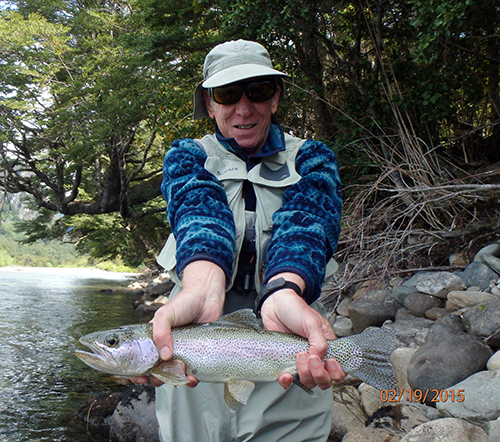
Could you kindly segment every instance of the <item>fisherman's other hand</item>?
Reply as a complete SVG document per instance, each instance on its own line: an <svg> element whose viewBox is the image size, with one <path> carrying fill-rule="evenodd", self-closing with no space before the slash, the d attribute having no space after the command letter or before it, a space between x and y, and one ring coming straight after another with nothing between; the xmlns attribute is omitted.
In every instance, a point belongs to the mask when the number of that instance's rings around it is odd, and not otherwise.
<svg viewBox="0 0 500 442"><path fill-rule="evenodd" d="M183 272L183 290L157 311L152 321L153 325L153 340L158 349L161 359L166 360L171 359L173 352L173 342L171 334L172 328L195 323L203 323L215 321L221 316L224 302L226 281L224 272L220 267L209 261L194 261L186 266ZM144 383L148 381L148 377L142 376L131 379L133 383ZM160 387L163 383L158 379L151 375L150 380L152 385ZM190 382L187 386L194 386L198 383L195 377L188 375Z"/></svg>
<svg viewBox="0 0 500 442"><path fill-rule="evenodd" d="M317 386L321 389L331 388L332 381L340 381L346 376L340 364L335 359L329 359L322 363L328 348L327 340L337 339L334 332L326 319L318 312L312 308L292 290L285 289L272 294L264 303L261 310L262 317L265 328L271 330L296 334L308 338L310 345L309 352L302 352L297 355L297 364L300 382L309 389ZM280 385L284 388L289 388L294 378L289 374L282 374L279 379Z"/></svg>

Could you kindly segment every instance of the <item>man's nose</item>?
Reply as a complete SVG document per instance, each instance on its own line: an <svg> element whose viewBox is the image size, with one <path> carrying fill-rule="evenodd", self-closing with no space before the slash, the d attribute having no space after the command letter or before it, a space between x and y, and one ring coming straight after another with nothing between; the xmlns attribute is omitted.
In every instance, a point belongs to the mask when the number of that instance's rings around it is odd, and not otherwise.
<svg viewBox="0 0 500 442"><path fill-rule="evenodd" d="M248 98L245 92L242 95L241 99L235 104L236 108L236 112L241 115L247 115L252 113L254 108L253 102Z"/></svg>

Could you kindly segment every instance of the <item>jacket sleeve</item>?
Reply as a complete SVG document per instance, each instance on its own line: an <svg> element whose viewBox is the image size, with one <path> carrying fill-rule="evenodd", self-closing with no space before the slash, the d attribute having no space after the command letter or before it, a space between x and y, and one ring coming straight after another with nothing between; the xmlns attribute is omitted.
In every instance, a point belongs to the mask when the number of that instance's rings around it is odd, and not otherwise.
<svg viewBox="0 0 500 442"><path fill-rule="evenodd" d="M319 298L324 277L326 265L331 258L336 248L340 231L340 221L342 200L341 185L335 155L321 142L308 140L301 147L296 158L296 170L301 176L300 181L285 190L282 207L273 215L273 232L268 252L265 281L282 272L292 272L301 276L306 282L305 300L310 303Z"/></svg>
<svg viewBox="0 0 500 442"><path fill-rule="evenodd" d="M193 261L202 259L212 261L221 267L225 273L228 281L232 272L235 231L234 219L228 204L226 194L221 184L216 177L206 170L204 166L207 156L203 148L194 141L189 139L175 141L165 156L163 168L163 178L161 189L163 195L167 203L167 218L177 242L176 258L177 262L177 273L180 274L186 265Z"/></svg>

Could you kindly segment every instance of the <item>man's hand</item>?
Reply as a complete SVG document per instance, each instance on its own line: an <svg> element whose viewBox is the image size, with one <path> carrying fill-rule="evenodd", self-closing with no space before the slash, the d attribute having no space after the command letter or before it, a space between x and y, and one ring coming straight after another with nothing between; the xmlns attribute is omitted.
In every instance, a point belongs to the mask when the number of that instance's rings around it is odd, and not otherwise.
<svg viewBox="0 0 500 442"><path fill-rule="evenodd" d="M317 386L323 390L331 387L332 380L338 381L344 378L345 374L337 360L329 359L322 363L328 349L327 340L336 339L334 332L328 322L320 313L313 309L291 289L283 289L271 295L264 303L261 310L262 317L265 328L270 330L297 334L308 339L310 344L309 352L302 352L297 355L297 364L300 382L306 387L311 388ZM303 289L305 285L303 280L296 275L287 273L278 275L276 277L283 277L296 283ZM289 388L293 380L291 374L282 374L279 379L280 385L284 388Z"/></svg>
<svg viewBox="0 0 500 442"><path fill-rule="evenodd" d="M200 260L192 262L185 267L182 280L183 288L181 292L156 312L152 321L153 325L153 339L163 360L171 359L173 352L173 342L171 334L171 328L196 323L202 323L215 321L221 316L225 297L225 286L226 282L225 275L221 268L212 262ZM148 379L144 377L130 378L135 383L145 383ZM160 380L151 376L151 385L158 386L163 384ZM196 386L197 380L192 376L187 376L191 382L187 386Z"/></svg>

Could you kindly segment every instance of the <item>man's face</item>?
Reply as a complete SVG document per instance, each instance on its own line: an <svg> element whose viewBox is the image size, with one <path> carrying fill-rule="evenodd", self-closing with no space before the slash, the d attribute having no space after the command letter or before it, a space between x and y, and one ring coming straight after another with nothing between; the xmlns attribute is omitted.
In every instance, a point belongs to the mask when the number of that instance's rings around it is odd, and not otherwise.
<svg viewBox="0 0 500 442"><path fill-rule="evenodd" d="M222 135L226 138L234 138L235 140L245 153L249 157L256 154L263 146L268 136L272 115L276 112L279 100L280 92L280 87L277 85L276 92L273 97L266 101L258 102L251 101L245 92L237 103L231 104L220 104L212 100L207 90L204 94L205 104L210 116L216 120L219 129Z"/></svg>

